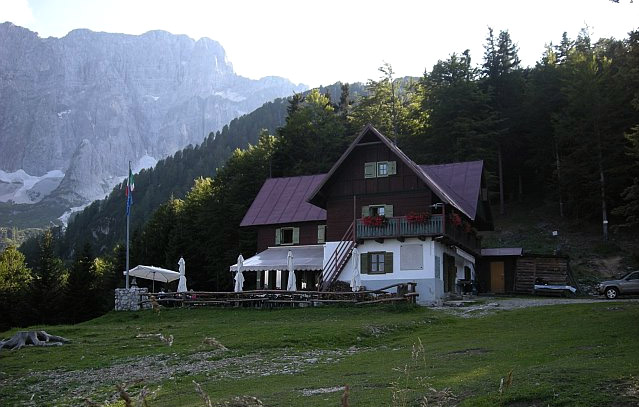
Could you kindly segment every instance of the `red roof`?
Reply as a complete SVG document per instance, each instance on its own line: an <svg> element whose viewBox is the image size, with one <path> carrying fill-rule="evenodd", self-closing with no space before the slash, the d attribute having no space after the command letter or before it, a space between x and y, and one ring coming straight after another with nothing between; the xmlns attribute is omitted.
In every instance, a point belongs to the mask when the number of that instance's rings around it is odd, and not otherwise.
<svg viewBox="0 0 639 407"><path fill-rule="evenodd" d="M307 202L310 194L324 178L326 174L316 175L267 179L241 222L240 226L250 226L326 220L326 211Z"/></svg>
<svg viewBox="0 0 639 407"><path fill-rule="evenodd" d="M472 161L468 162L463 162L435 165L419 165L419 168L435 181L440 188L449 196L457 207L468 215L471 219L475 218L481 185L481 179L483 168L483 161Z"/></svg>
<svg viewBox="0 0 639 407"><path fill-rule="evenodd" d="M443 201L457 208L471 219L475 219L481 185L483 161L474 161L435 165L417 165L401 150L372 126L368 124L334 166L328 174L305 176L267 179L239 226L250 226L326 220L326 211L310 203L330 177L346 158L366 132L372 132L385 144Z"/></svg>

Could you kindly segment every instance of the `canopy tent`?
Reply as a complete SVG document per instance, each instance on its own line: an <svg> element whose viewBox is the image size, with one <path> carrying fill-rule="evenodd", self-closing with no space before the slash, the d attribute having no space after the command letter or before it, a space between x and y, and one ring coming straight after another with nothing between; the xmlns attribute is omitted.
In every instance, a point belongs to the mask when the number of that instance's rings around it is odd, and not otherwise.
<svg viewBox="0 0 639 407"><path fill-rule="evenodd" d="M244 261L242 267L243 271L288 270L288 251L292 251L294 270L315 270L319 271L323 270L324 245L306 245L308 246L282 247L270 247L266 250ZM230 266L230 271L237 272L237 264Z"/></svg>
<svg viewBox="0 0 639 407"><path fill-rule="evenodd" d="M155 281L158 281L166 283L180 279L180 273L170 270L158 267L150 266L139 265L129 270L129 275L134 277L146 279L153 281L153 291L155 291L154 286ZM122 273L126 276L126 270Z"/></svg>
<svg viewBox="0 0 639 407"><path fill-rule="evenodd" d="M182 256L178 262L179 268L179 282L177 292L188 292L187 287L185 273L185 261Z"/></svg>

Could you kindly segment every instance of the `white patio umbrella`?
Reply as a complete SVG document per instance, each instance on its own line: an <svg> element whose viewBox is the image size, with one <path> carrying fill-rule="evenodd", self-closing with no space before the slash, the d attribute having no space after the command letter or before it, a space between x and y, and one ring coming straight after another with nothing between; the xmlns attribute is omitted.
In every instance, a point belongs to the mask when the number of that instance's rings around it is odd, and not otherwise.
<svg viewBox="0 0 639 407"><path fill-rule="evenodd" d="M244 278L243 275L243 265L244 259L241 253L238 257L237 262L237 271L234 279L235 281L234 292L241 292L243 289Z"/></svg>
<svg viewBox="0 0 639 407"><path fill-rule="evenodd" d="M296 280L294 267L293 262L293 255L291 250L288 251L287 260L288 278L287 291L296 291Z"/></svg>
<svg viewBox="0 0 639 407"><path fill-rule="evenodd" d="M155 292L154 285L155 281L158 281L166 283L169 282L174 281L180 278L180 273L170 270L158 267L150 266L139 265L129 270L129 275L134 277L146 279L153 281L153 286L152 291ZM122 273L126 275L126 270Z"/></svg>
<svg viewBox="0 0 639 407"><path fill-rule="evenodd" d="M360 290L361 284L360 256L358 249L354 248L352 252L352 256L354 268L353 273L350 284L353 292L356 292Z"/></svg>
<svg viewBox="0 0 639 407"><path fill-rule="evenodd" d="M182 256L178 261L179 269L179 276L180 274L179 281L177 290L178 294L180 292L188 292L187 287L185 273L185 261Z"/></svg>

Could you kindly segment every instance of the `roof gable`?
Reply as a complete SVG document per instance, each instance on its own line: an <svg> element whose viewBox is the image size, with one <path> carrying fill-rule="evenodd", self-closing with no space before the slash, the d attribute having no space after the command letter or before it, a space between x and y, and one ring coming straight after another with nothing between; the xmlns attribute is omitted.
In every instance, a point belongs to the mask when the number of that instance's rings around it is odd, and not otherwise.
<svg viewBox="0 0 639 407"><path fill-rule="evenodd" d="M326 220L326 211L307 202L308 196L323 179L325 174L318 175L278 178L271 178L266 180L241 222L240 226L251 226Z"/></svg>
<svg viewBox="0 0 639 407"><path fill-rule="evenodd" d="M440 179L439 175L442 171L435 170L431 171L426 171L415 163L401 150L392 142L371 125L368 123L340 158L322 180L318 184L308 197L309 202L319 206L321 201L320 196L324 187L338 169L365 136L374 136L384 144L405 164L416 174L419 179L423 182L445 203L452 205L471 219L474 219L476 212L476 202L472 204L467 203L462 195L455 193L454 189L445 185L446 177ZM481 176L480 170L480 176L477 186L477 193L475 200L478 198ZM444 175L448 171L443 171Z"/></svg>

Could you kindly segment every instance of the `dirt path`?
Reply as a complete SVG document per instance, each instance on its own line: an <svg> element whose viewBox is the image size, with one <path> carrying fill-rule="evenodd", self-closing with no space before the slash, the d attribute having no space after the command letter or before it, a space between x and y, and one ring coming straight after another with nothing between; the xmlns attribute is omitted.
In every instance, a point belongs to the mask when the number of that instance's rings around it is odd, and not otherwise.
<svg viewBox="0 0 639 407"><path fill-rule="evenodd" d="M639 298L628 298L611 301L601 298L556 298L534 297L511 298L491 297L477 297L476 302L466 301L450 302L443 306L434 308L434 309L453 314L454 315L466 318L481 317L498 311L543 306L566 304L593 303L607 303L612 304L620 302L639 302Z"/></svg>

